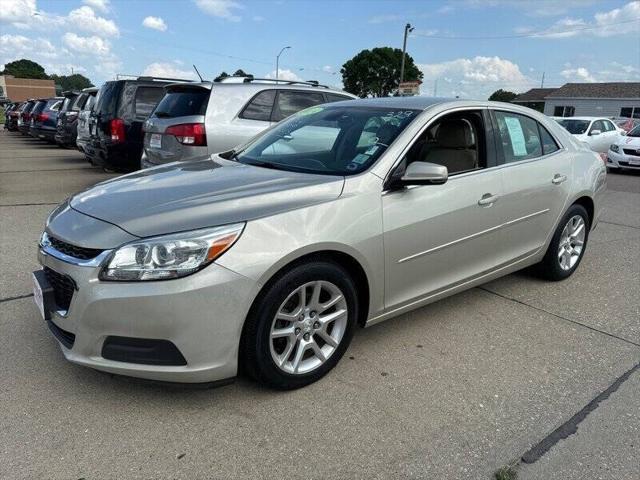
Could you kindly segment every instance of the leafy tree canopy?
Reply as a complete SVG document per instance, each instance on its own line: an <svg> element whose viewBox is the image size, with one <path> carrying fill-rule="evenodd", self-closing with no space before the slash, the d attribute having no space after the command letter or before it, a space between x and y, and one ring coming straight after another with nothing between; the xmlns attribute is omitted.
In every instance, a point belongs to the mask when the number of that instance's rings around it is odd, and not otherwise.
<svg viewBox="0 0 640 480"><path fill-rule="evenodd" d="M388 47L378 47L371 50L363 50L343 65L341 71L345 91L349 92L363 98L369 96L377 97L388 96L398 88L402 56L402 50ZM404 81L422 80L423 74L415 64L413 58L406 53L405 62Z"/></svg>
<svg viewBox="0 0 640 480"><path fill-rule="evenodd" d="M500 89L499 89L492 93L488 100L492 101L511 102L517 95L516 93Z"/></svg>
<svg viewBox="0 0 640 480"><path fill-rule="evenodd" d="M81 90L85 88L92 87L93 85L90 80L86 77L80 74L75 74L67 76L63 75L56 75L54 74L49 77L53 79L56 84L61 86L62 91L73 90Z"/></svg>
<svg viewBox="0 0 640 480"><path fill-rule="evenodd" d="M4 70L0 73L3 75L11 75L17 78L40 79L47 79L49 78L45 72L45 69L37 63L26 59L21 59L5 64Z"/></svg>

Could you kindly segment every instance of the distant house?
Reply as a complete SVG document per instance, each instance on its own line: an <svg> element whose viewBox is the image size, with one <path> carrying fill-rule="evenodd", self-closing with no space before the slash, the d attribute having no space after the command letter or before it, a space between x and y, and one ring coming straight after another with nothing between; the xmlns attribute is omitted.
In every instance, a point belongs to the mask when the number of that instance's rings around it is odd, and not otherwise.
<svg viewBox="0 0 640 480"><path fill-rule="evenodd" d="M534 88L517 96L512 102L524 106L543 112L545 107L545 97L558 89L555 88Z"/></svg>
<svg viewBox="0 0 640 480"><path fill-rule="evenodd" d="M550 116L566 117L575 116L596 116L613 117L640 118L640 82L612 82L610 83L568 83L559 88L546 89L534 88L516 97L513 102L539 110Z"/></svg>
<svg viewBox="0 0 640 480"><path fill-rule="evenodd" d="M0 75L0 89L2 89L4 96L9 100L15 102L23 101L32 98L45 98L55 96L55 86L53 80L30 79L18 78L8 75Z"/></svg>

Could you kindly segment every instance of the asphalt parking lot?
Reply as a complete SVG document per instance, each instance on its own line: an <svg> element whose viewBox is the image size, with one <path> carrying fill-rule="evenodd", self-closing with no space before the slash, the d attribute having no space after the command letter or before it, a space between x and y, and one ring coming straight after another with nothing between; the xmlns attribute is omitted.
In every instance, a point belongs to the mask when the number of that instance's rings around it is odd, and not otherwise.
<svg viewBox="0 0 640 480"><path fill-rule="evenodd" d="M610 174L605 215L590 240L584 261L574 276L562 283L546 283L521 272L358 332L339 366L323 380L301 390L283 393L267 390L241 378L233 385L216 389L168 387L111 376L67 363L39 315L31 297L30 272L37 267L35 247L47 213L68 195L112 176L90 166L78 153L0 130L0 410L0 478L104 479L137 478L216 479L249 478L376 479L398 478L489 479L502 466L515 465L519 479L640 479L638 452L640 437L640 174Z"/></svg>

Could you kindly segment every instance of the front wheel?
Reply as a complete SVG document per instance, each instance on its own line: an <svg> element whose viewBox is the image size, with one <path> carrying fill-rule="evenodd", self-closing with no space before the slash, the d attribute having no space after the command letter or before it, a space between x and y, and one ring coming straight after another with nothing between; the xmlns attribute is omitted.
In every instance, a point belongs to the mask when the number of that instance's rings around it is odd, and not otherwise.
<svg viewBox="0 0 640 480"><path fill-rule="evenodd" d="M589 216L585 208L575 203L567 211L560 222L553 236L545 256L538 266L539 273L547 279L556 281L568 278L578 267L586 249L590 226Z"/></svg>
<svg viewBox="0 0 640 480"><path fill-rule="evenodd" d="M242 360L245 368L255 379L271 387L282 389L298 388L319 380L337 364L351 341L357 318L357 294L354 284L347 271L335 263L322 261L313 261L295 267L282 275L263 292L249 314L243 335Z"/></svg>

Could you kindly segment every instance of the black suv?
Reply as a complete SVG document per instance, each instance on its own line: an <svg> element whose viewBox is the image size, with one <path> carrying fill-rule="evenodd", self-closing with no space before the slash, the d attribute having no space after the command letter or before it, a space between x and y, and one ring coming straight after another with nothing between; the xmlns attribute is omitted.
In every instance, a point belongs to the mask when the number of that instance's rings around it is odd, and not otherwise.
<svg viewBox="0 0 640 480"><path fill-rule="evenodd" d="M84 106L89 96L87 92L67 91L62 93L65 98L59 113L56 127L55 140L58 145L62 147L76 147L77 125L78 115Z"/></svg>
<svg viewBox="0 0 640 480"><path fill-rule="evenodd" d="M184 80L153 77L139 77L134 79L118 80L106 82L101 88L97 96L97 101L92 110L89 119L89 129L90 137L85 147L85 152L92 164L119 171L130 171L139 169L142 152L144 135L142 126L164 94L164 85Z"/></svg>

